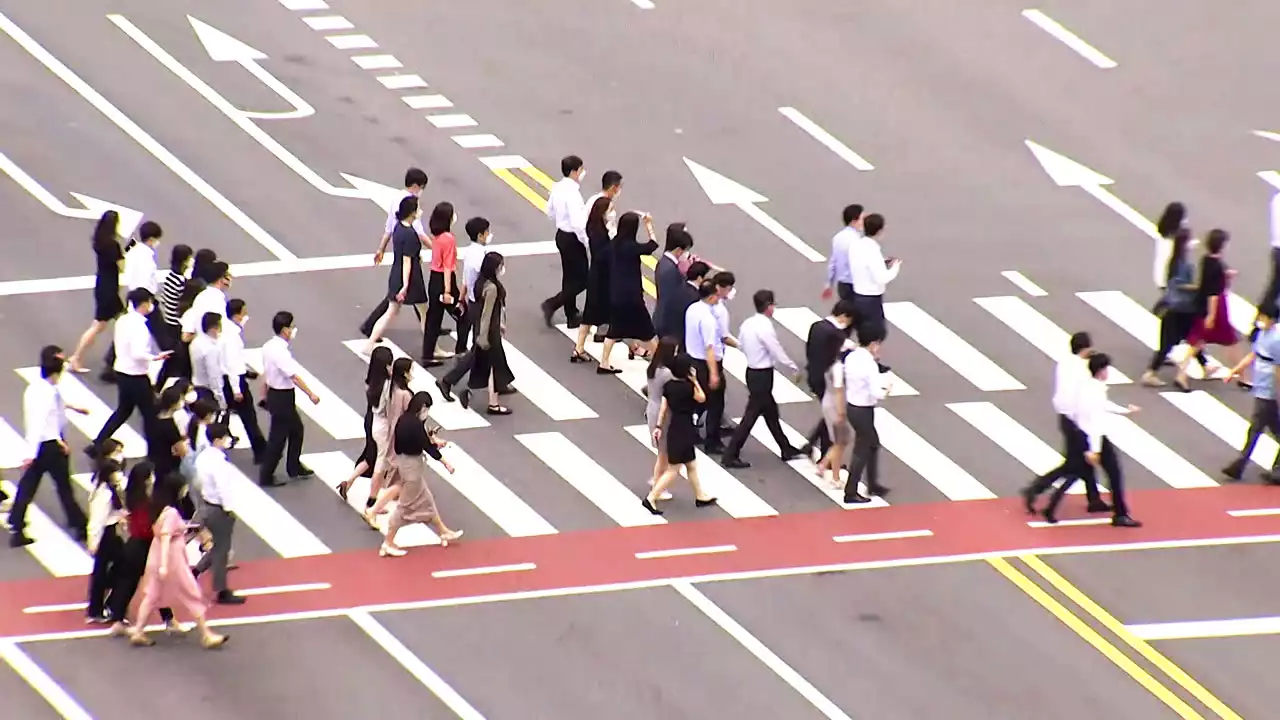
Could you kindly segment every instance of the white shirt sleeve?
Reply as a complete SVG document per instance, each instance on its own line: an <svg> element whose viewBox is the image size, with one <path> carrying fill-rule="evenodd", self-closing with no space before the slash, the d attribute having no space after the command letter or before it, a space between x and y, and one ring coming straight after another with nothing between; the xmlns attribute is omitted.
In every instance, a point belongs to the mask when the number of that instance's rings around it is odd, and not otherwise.
<svg viewBox="0 0 1280 720"><path fill-rule="evenodd" d="M1082 432L1087 435L1089 446L1089 452L1096 453L1100 452L1105 435L1106 409L1107 404L1105 386L1094 379L1083 383L1077 400L1076 415L1075 421Z"/></svg>
<svg viewBox="0 0 1280 720"><path fill-rule="evenodd" d="M46 433L49 423L49 415L53 410L52 406L53 402L52 387L42 380L28 386L23 395L23 410L25 437L27 448L27 459L34 459Z"/></svg>
<svg viewBox="0 0 1280 720"><path fill-rule="evenodd" d="M89 550L96 551L112 515L112 489L105 483L95 486L89 496L89 509L87 530Z"/></svg>

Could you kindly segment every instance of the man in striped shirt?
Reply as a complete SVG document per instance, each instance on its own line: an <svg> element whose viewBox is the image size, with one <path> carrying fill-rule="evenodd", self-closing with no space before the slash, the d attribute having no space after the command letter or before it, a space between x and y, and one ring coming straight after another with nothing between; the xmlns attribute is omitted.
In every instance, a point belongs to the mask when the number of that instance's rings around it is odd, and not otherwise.
<svg viewBox="0 0 1280 720"><path fill-rule="evenodd" d="M193 256L192 247L182 244L173 246L168 272L161 282L158 298L158 311L149 316L149 325L157 344L162 351L173 351L177 349L181 338L179 304L187 282ZM164 387L168 377L166 371L173 372L172 363L165 363L156 382L157 387Z"/></svg>

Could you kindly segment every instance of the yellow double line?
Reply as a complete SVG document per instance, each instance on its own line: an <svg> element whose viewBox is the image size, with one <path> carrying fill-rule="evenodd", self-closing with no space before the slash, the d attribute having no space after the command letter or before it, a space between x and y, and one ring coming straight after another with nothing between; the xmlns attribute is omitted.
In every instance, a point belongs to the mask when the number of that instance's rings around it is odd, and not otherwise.
<svg viewBox="0 0 1280 720"><path fill-rule="evenodd" d="M1204 716L1115 644L1106 638L1027 575L1005 559L998 558L985 561L992 567L1160 700L1180 717L1189 720L1206 720ZM1224 720L1243 720L1240 716L1178 666L1143 640L1135 636L1119 621L1037 556L1029 555L1017 558L1053 588L1149 664L1158 670L1205 707Z"/></svg>
<svg viewBox="0 0 1280 720"><path fill-rule="evenodd" d="M531 165L514 169L492 168L492 172L509 187L540 211L546 213L547 201L538 190L532 187L519 176L516 172L527 177L549 192L554 184L554 180L535 166ZM642 284L645 292L651 297L657 298L656 287L648 277L642 277ZM656 260L651 256L642 256L642 262L651 270L656 269Z"/></svg>

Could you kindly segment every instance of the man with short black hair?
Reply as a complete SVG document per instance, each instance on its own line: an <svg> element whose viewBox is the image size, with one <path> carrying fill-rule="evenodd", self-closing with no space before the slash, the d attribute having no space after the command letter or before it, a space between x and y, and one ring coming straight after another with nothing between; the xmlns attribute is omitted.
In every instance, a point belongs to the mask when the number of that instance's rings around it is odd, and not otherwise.
<svg viewBox="0 0 1280 720"><path fill-rule="evenodd" d="M827 285L822 294L823 299L829 299L834 292L840 300L852 300L854 296L850 266L849 248L851 244L862 236L863 216L863 206L859 204L852 204L845 207L842 213L844 226L832 239L832 249L828 262Z"/></svg>
<svg viewBox="0 0 1280 720"><path fill-rule="evenodd" d="M195 389L215 401L225 410L224 398L222 392L226 373L223 364L224 355L219 343L223 324L222 315L215 312L207 312L201 317L200 331L189 345L192 363L192 373L191 382Z"/></svg>
<svg viewBox="0 0 1280 720"><path fill-rule="evenodd" d="M737 339L747 362L746 383L749 394L744 414L723 453L722 464L725 468L738 469L751 467L748 463L740 459L740 452L757 420L762 417L780 451L783 462L802 454L792 446L781 429L778 405L773 395L774 376L777 365L782 365L794 374L800 371L788 356L778 340L771 319L775 306L775 295L771 290L763 289L754 293L753 300L756 314L742 323Z"/></svg>
<svg viewBox="0 0 1280 720"><path fill-rule="evenodd" d="M153 337L147 324L147 317L154 308L154 295L146 288L135 288L128 293L129 311L115 322L114 333L115 361L113 365L118 391L118 405L90 446L91 452L122 427L136 409L141 412L145 436L155 418L154 392L149 375L151 363L169 358L171 351L156 353Z"/></svg>
<svg viewBox="0 0 1280 720"><path fill-rule="evenodd" d="M302 369L293 357L289 346L297 333L293 313L281 310L273 317L272 328L275 336L262 347L263 380L267 389L264 402L271 419L263 462L259 467L259 484L265 487L273 487L283 484L273 476L279 463L284 456L287 474L294 478L306 478L315 475L310 469L302 465L300 458L304 439L304 426L296 405L296 390L302 390L313 404L318 404L320 397L310 389L301 375Z"/></svg>
<svg viewBox="0 0 1280 720"><path fill-rule="evenodd" d="M883 333L873 326L858 331L858 347L844 356L843 367L848 422L854 431L853 449L842 501L847 504L864 504L870 500L860 492L859 483L864 482L870 496L884 496L889 490L880 483L878 473L880 442L875 422L875 408L887 395L890 389L879 369L879 347L884 338ZM840 469L837 462L832 473L838 478Z"/></svg>
<svg viewBox="0 0 1280 720"><path fill-rule="evenodd" d="M239 416L251 446L255 465L261 463L265 454L266 442L258 421L254 399L251 390L249 372L245 358L244 326L248 320L247 305L243 299L233 298L227 304L227 321L222 324L222 335L219 342L222 352L222 364L225 374L222 390L225 406Z"/></svg>
<svg viewBox="0 0 1280 720"><path fill-rule="evenodd" d="M406 171L404 179L405 197L411 196L419 199L429 181L427 174L417 167L411 167ZM377 266L381 264L391 239L391 235L397 225L396 212L399 206L398 201L388 209L389 214L385 223L384 230L374 257L373 265ZM359 328L362 335L368 337L372 334L374 325L386 312L390 300L385 290L381 299ZM424 248L431 249L431 239L422 226L422 221L420 217L414 220L413 225ZM415 313L420 312L415 304L414 309Z"/></svg>
<svg viewBox="0 0 1280 720"><path fill-rule="evenodd" d="M555 313L563 307L567 325L572 330L580 326L577 296L586 290L589 265L587 250L588 240L585 229L587 208L582 198L580 183L585 170L582 159L571 154L561 160L562 179L554 184L549 195L546 211L556 230L555 241L560 258L562 275L560 291L542 303L541 308L546 325L550 327Z"/></svg>
<svg viewBox="0 0 1280 720"><path fill-rule="evenodd" d="M889 283L897 277L902 265L901 261L895 258L885 258L881 249L879 238L885 226L885 218L876 212L865 217L862 222L862 234L856 237L850 237L848 244L848 262L854 296L852 297L858 317L858 332L865 326L877 327L881 335L888 336L883 304L883 297Z"/></svg>
<svg viewBox="0 0 1280 720"><path fill-rule="evenodd" d="M458 324L458 348L468 348L468 341L472 341L471 347L456 355L453 367L441 378L434 381L444 400L453 401L452 389L469 373L474 361L474 337L469 337L479 325L480 304L476 302L475 287L484 257L492 250L488 247L492 239L491 225L487 218L473 216L464 226L471 243L459 253L463 270L462 274L465 314ZM496 378L503 379L511 377L509 370L495 370ZM510 384L509 379L496 386L504 388Z"/></svg>
<svg viewBox="0 0 1280 720"><path fill-rule="evenodd" d="M856 314L852 301L840 300L834 305L830 315L813 323L808 332L805 343L807 383L812 393L821 401L826 391L825 372L839 357L823 355L824 349L832 345L827 339L831 334L839 333L847 342L852 334ZM831 440L825 419L819 418L818 424L807 437L807 442L800 452L812 457L816 445L820 455L825 455L830 448Z"/></svg>
<svg viewBox="0 0 1280 720"><path fill-rule="evenodd" d="M212 545L201 562L201 570L212 570L212 584L217 604L234 605L243 604L246 600L229 589L227 580L233 532L236 520L234 490L240 473L229 462L227 452L235 443L227 424L215 423L207 429L210 445L201 450L195 460L196 486L201 496L204 524L212 539Z"/></svg>

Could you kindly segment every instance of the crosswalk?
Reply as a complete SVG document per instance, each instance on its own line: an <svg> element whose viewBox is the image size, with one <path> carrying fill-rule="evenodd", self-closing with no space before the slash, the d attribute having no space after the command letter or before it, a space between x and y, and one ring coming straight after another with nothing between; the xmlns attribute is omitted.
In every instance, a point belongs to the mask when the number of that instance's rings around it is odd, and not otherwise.
<svg viewBox="0 0 1280 720"><path fill-rule="evenodd" d="M539 362L507 341L506 345L521 403L537 410L518 419L494 418L442 398L432 374L414 362L411 387L433 395L432 415L451 440L444 452L455 472L431 460L433 490L445 516L465 502L470 517L485 517L492 535L527 537L553 534L565 524L563 507L551 506L548 499L569 493L599 513L594 523L633 527L679 522L686 517L762 518L795 508L864 510L887 505L882 497L862 505L843 505L843 492L818 475L810 459L792 460L765 481L753 470L732 473L699 452L699 475L719 507L687 515L652 516L639 505L650 477L653 452L643 414L646 361L627 359L625 346L615 350L612 364L622 372L598 380L608 386L619 382L633 396L618 419L607 420L571 388L585 376L564 360L567 351ZM892 395L876 413L883 450L902 467L888 481L923 489L914 495L955 502L1009 496L1030 476L1060 464L1059 438L1027 427L1049 428L1047 402L1034 402L1035 419L1023 417L1030 404L1011 400L1039 387L1046 396L1053 362L1067 354L1069 332L1049 317L1064 301L1092 310L1097 326L1108 322L1137 343L1124 357L1133 359L1156 347L1158 321L1143 304L1120 292L1102 290L1055 298L1004 295L972 298L985 325L964 333L950 327L916 302L890 302L885 309L893 334L889 347L913 345L934 367L912 363L894 371ZM1144 413L1115 419L1110 436L1132 466L1139 466L1168 489L1216 487L1215 468L1200 467L1155 435L1143 417L1161 413L1203 431L1203 442L1225 461L1243 439L1248 420L1216 395L1199 390L1190 393L1153 391L1142 396ZM319 449L302 457L337 501L337 485L352 476L354 460L364 442L363 411L343 399L361 397L354 377L329 377L305 368L302 374L320 402L299 396L298 406L309 425L308 446ZM233 491L243 531L256 536L275 557L296 558L350 549L350 533L314 523L315 513L297 505L297 495L265 489L238 470ZM80 576L90 572L92 560L61 526L61 510L42 498L27 514L27 532L35 541L25 551L54 577ZM110 414L115 394L68 375L61 384L65 398L88 414L67 413L72 428L86 441L96 435ZM817 404L792 376L775 375L774 397L801 429L782 422L789 444L798 447L819 415ZM26 452L19 430L20 407L0 418L0 466L10 468L4 488L11 493ZM794 359L818 313L806 307L777 308L774 317ZM731 384L731 409L744 398L745 357L733 350L723 363ZM762 422L750 434L758 448L745 451L763 467L779 449ZM357 477L347 497L348 518L356 529L369 489L368 479ZM405 527L397 541L413 548L441 542L429 527ZM145 440L128 424L116 433L129 458L145 456ZM917 388L930 384L930 375L950 380L961 396L932 399ZM1231 297L1231 318L1241 331L1248 331L1255 309L1239 296ZM1250 459L1258 468L1270 468L1280 446L1264 437ZM989 457L1004 456L1025 473L1016 477L991 477ZM333 352L364 362L365 339L351 339ZM1022 347L1030 360L1007 369L993 360ZM1110 384L1132 386L1140 365L1111 373ZM962 438L941 439L934 434L949 421ZM14 369L24 383L38 380L38 368ZM246 351L247 364L261 371L261 351ZM603 346L588 341L586 352L598 361ZM413 356L389 341L384 343L397 358ZM388 514L376 516L376 529L385 534ZM566 341L576 340L577 331L558 326ZM83 497L89 479L77 475Z"/></svg>

